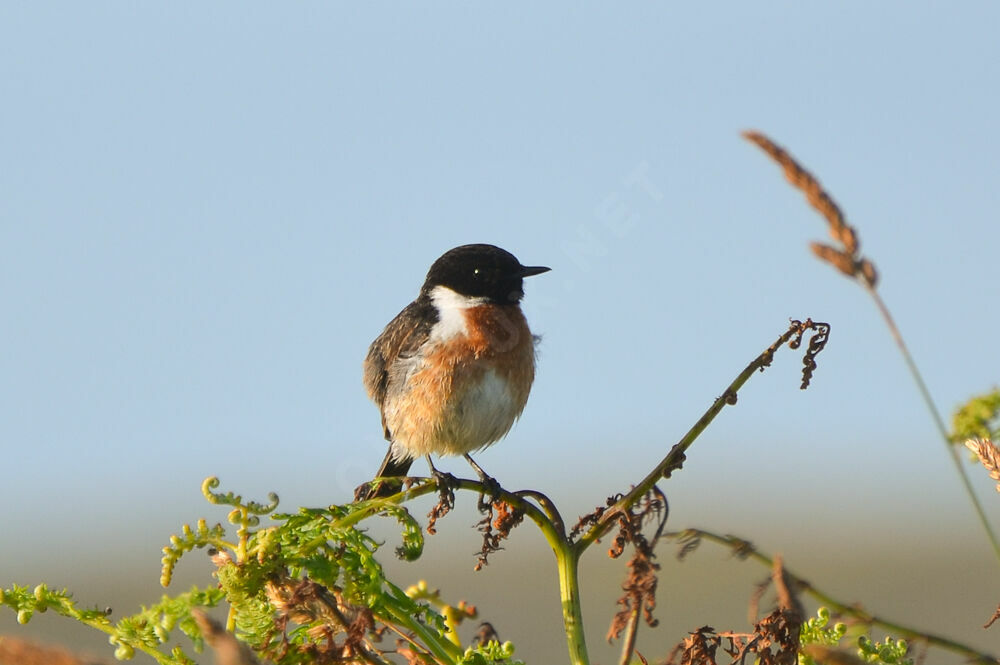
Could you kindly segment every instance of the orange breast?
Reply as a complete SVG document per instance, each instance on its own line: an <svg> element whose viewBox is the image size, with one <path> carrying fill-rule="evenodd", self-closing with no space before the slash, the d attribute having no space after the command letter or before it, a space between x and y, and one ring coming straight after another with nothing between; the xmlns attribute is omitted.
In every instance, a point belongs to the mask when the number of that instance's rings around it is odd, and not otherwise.
<svg viewBox="0 0 1000 665"><path fill-rule="evenodd" d="M466 332L434 343L414 366L406 381L406 389L385 404L386 421L394 440L413 457L429 454L460 454L480 449L503 437L523 410L534 378L534 341L520 307L485 305L464 310Z"/></svg>

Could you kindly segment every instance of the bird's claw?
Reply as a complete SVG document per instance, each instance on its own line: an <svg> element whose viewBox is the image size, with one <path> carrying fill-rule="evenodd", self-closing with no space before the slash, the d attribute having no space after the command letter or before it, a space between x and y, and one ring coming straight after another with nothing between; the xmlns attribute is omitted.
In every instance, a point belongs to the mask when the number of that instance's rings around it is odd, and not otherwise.
<svg viewBox="0 0 1000 665"><path fill-rule="evenodd" d="M450 507L454 507L454 489L458 482L455 476L447 472L442 472L432 466L431 471L431 476L436 485L441 501Z"/></svg>
<svg viewBox="0 0 1000 665"><path fill-rule="evenodd" d="M483 497L489 500L490 504L496 501L500 498L503 489L496 479L484 473L480 473L480 480L483 486Z"/></svg>
<svg viewBox="0 0 1000 665"><path fill-rule="evenodd" d="M457 485L457 480L455 476L450 473L440 471L434 467L430 475L437 485L439 489L445 488L452 489Z"/></svg>

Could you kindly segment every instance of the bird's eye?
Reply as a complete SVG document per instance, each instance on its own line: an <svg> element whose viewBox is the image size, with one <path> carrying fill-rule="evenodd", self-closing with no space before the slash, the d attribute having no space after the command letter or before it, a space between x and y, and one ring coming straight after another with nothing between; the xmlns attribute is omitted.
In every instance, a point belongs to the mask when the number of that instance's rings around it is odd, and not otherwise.
<svg viewBox="0 0 1000 665"><path fill-rule="evenodd" d="M479 277L481 273L481 271L478 267L473 270L473 274L477 277Z"/></svg>

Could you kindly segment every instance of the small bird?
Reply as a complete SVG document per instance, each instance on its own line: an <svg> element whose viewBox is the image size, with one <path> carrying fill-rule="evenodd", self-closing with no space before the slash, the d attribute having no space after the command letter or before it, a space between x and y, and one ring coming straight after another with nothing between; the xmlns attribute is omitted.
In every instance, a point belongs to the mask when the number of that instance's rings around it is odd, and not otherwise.
<svg viewBox="0 0 1000 665"><path fill-rule="evenodd" d="M429 455L464 455L484 480L489 479L469 455L503 438L524 409L535 375L535 341L520 306L524 278L550 271L548 267L522 265L511 253L490 244L469 244L450 249L432 264L417 298L404 308L372 343L364 363L364 382L368 395L380 409L384 435L391 445L375 478L404 477L415 458L426 455L433 474L438 475ZM390 494L392 489L383 484L366 493L359 487L358 496L368 498Z"/></svg>

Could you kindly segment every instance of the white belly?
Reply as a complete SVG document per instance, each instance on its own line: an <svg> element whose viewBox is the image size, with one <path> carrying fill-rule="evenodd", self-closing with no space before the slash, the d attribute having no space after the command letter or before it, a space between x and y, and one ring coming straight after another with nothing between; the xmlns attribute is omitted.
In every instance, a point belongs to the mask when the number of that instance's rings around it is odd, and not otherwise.
<svg viewBox="0 0 1000 665"><path fill-rule="evenodd" d="M415 408L404 400L387 402L386 421L393 435L393 448L399 456L418 457L430 454L439 455L458 455L479 450L501 439L510 429L526 404L515 397L504 379L491 369L483 372L478 381L465 386L461 395L453 394L442 411L434 412L430 410Z"/></svg>
<svg viewBox="0 0 1000 665"><path fill-rule="evenodd" d="M516 403L506 382L491 370L486 372L476 386L469 388L461 399L457 400L444 419L441 435L437 443L441 449L431 451L440 454L461 454L478 450L497 441L509 431L525 405Z"/></svg>

